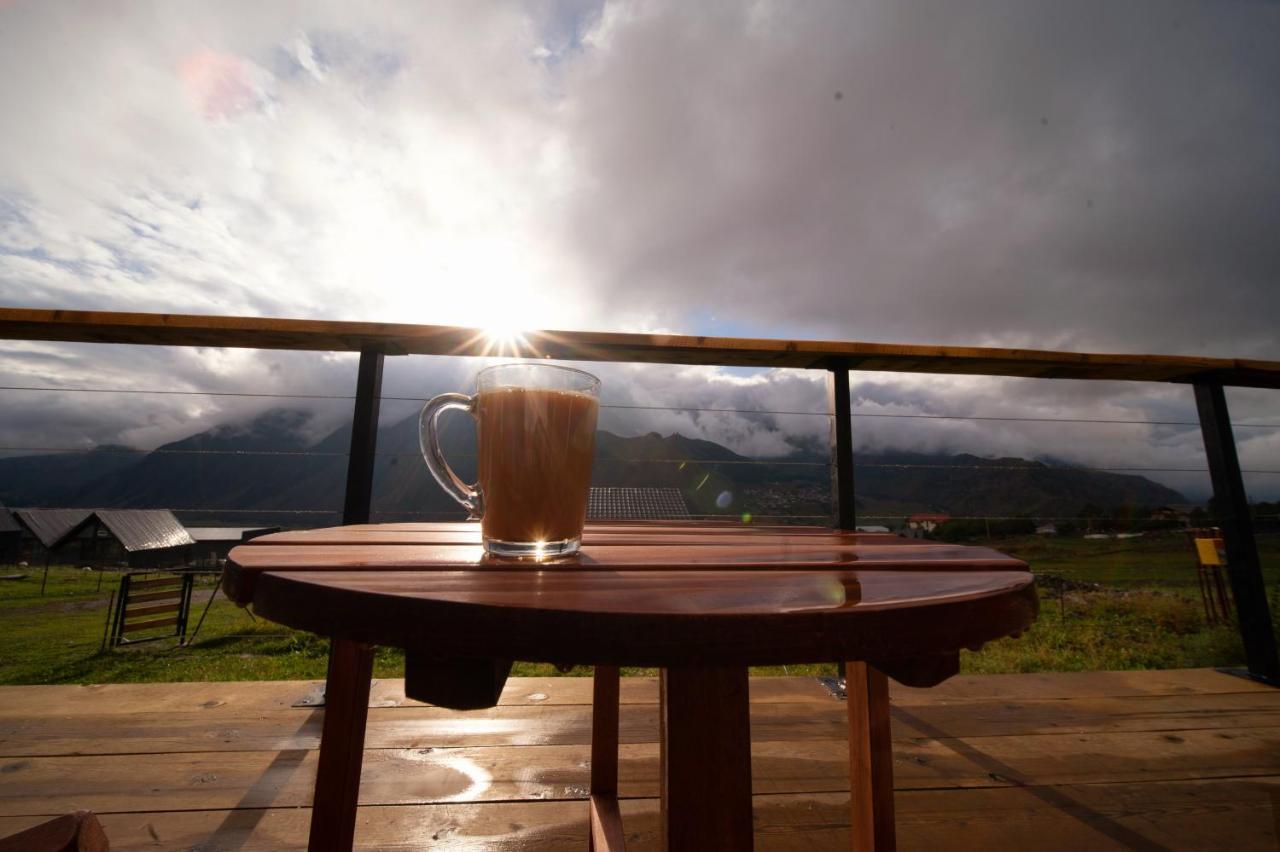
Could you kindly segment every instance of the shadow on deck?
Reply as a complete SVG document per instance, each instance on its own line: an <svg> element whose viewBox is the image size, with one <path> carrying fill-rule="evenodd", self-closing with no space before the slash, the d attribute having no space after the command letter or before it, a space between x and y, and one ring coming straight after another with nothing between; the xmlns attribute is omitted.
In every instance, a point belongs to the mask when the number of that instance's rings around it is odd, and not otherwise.
<svg viewBox="0 0 1280 852"><path fill-rule="evenodd" d="M893 689L893 724L900 849L1277 849L1280 832L1280 691L1208 670L1150 672L963 676L932 690ZM97 811L115 849L280 849L305 847L322 711L290 706L313 686L302 682L188 683L0 688L0 837L79 807ZM460 714L405 700L400 680L377 681L371 699L357 844L365 848L585 849L591 681L577 678L513 678L496 709ZM756 846L764 850L848 848L847 750L843 706L811 678L759 678L751 680ZM655 680L633 678L622 681L620 792L630 849L657 849L658 752Z"/></svg>

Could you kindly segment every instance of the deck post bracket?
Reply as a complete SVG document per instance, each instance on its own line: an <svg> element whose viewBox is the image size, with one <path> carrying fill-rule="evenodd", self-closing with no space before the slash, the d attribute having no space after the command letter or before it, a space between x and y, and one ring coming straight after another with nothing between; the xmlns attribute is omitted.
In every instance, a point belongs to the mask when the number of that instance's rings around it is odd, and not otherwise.
<svg viewBox="0 0 1280 852"><path fill-rule="evenodd" d="M1222 529L1227 554L1228 574L1250 678L1280 687L1280 662L1263 580L1247 494L1245 490L1223 386L1220 382L1206 380L1194 382L1194 391L1218 516L1215 523Z"/></svg>

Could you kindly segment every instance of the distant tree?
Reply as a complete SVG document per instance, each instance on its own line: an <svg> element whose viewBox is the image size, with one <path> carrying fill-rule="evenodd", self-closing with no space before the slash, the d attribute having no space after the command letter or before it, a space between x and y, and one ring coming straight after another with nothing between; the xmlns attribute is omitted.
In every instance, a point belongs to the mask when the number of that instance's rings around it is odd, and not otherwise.
<svg viewBox="0 0 1280 852"><path fill-rule="evenodd" d="M1256 531L1274 532L1280 529L1280 501L1272 502L1261 501L1251 506Z"/></svg>
<svg viewBox="0 0 1280 852"><path fill-rule="evenodd" d="M989 538L1004 538L1016 536L1031 535L1035 534L1035 521L1030 518L1011 518L1009 519L954 519L943 522L934 530L933 537L945 541L954 542L971 541Z"/></svg>
<svg viewBox="0 0 1280 852"><path fill-rule="evenodd" d="M931 537L944 541L953 542L970 541L987 537L987 523L981 519L952 519L939 524L932 532Z"/></svg>
<svg viewBox="0 0 1280 852"><path fill-rule="evenodd" d="M1112 525L1105 510L1092 503L1085 503L1078 513L1077 518L1086 533L1109 530Z"/></svg>
<svg viewBox="0 0 1280 852"><path fill-rule="evenodd" d="M1036 528L1034 520L1028 517L1009 518L991 522L991 536L996 537L1008 537L1028 535L1034 535Z"/></svg>

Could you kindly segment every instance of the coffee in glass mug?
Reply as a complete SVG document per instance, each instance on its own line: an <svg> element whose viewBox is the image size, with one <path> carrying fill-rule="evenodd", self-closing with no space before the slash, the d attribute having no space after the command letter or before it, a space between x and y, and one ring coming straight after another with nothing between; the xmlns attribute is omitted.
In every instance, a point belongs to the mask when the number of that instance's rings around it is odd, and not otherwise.
<svg viewBox="0 0 1280 852"><path fill-rule="evenodd" d="M536 557L570 554L579 550L587 509L598 412L599 379L583 371L550 364L504 364L483 369L477 377L477 392L472 396L448 392L426 403L420 417L420 442L427 466L439 484L480 521L485 551L499 556ZM450 469L438 445L437 420L448 409L463 409L475 417L477 430L478 482L468 486Z"/></svg>

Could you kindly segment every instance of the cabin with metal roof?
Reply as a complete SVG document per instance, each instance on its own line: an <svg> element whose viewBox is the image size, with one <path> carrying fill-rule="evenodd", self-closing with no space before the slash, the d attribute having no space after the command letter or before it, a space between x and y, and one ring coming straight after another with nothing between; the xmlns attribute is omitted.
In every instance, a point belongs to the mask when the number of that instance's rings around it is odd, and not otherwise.
<svg viewBox="0 0 1280 852"><path fill-rule="evenodd" d="M262 535L279 531L279 526L271 527L186 527L187 532L195 542L192 548L192 563L204 566L215 566L226 559L232 547Z"/></svg>
<svg viewBox="0 0 1280 852"><path fill-rule="evenodd" d="M92 510L80 509L17 508L13 510L13 516L21 528L20 557L31 561L62 558L61 552L67 543L92 515Z"/></svg>
<svg viewBox="0 0 1280 852"><path fill-rule="evenodd" d="M0 503L0 563L17 562L21 535L21 527L10 511L4 505Z"/></svg>
<svg viewBox="0 0 1280 852"><path fill-rule="evenodd" d="M139 567L165 567L187 563L194 541L171 511L150 509L66 509L24 508L12 512L22 531L19 547L21 558L36 561Z"/></svg>

